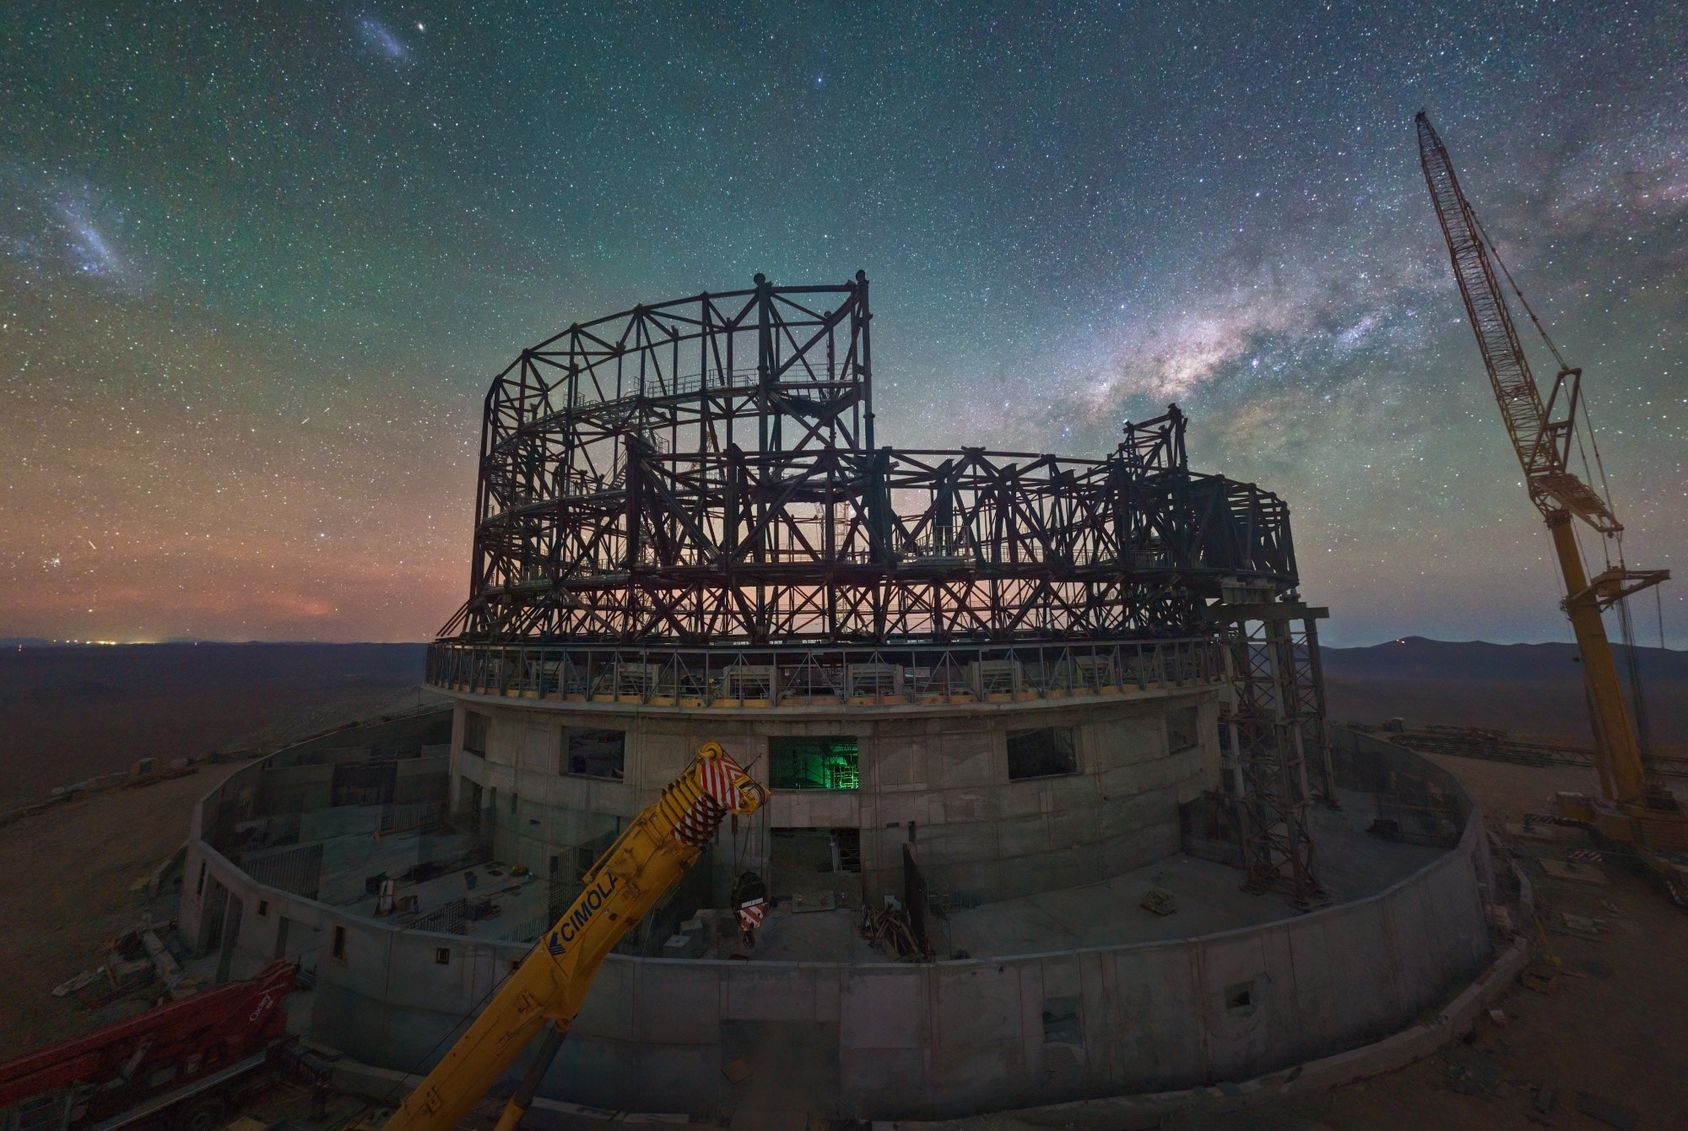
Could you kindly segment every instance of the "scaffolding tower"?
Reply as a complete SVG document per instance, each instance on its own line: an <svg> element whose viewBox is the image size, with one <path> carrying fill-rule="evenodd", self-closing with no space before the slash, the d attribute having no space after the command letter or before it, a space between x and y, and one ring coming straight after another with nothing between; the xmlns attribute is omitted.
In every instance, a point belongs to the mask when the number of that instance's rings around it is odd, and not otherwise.
<svg viewBox="0 0 1688 1131"><path fill-rule="evenodd" d="M1268 586L1239 582L1222 586L1220 602L1208 611L1220 634L1226 686L1221 695L1220 722L1227 788L1236 813L1248 891L1284 891L1298 908L1310 908L1328 899L1317 878L1313 840L1308 825L1309 802L1315 798L1334 805L1335 799L1324 721L1324 699L1315 622L1329 613L1294 600L1279 600Z"/></svg>

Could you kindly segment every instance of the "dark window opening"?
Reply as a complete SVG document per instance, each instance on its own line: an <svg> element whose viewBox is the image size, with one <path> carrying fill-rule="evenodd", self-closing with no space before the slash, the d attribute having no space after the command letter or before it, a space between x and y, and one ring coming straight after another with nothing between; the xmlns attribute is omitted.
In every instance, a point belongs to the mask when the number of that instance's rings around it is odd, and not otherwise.
<svg viewBox="0 0 1688 1131"><path fill-rule="evenodd" d="M337 925L333 928L332 947L331 953L333 958L344 961L346 957L346 927Z"/></svg>
<svg viewBox="0 0 1688 1131"><path fill-rule="evenodd" d="M267 916L268 912L268 901L260 899L258 903L257 908L257 914L261 917Z"/></svg>
<svg viewBox="0 0 1688 1131"><path fill-rule="evenodd" d="M1245 1014L1252 1013L1256 1004L1255 985L1253 981L1232 984L1225 991L1225 1004L1228 1011L1233 1014Z"/></svg>
<svg viewBox="0 0 1688 1131"><path fill-rule="evenodd" d="M1078 1014L1078 999L1070 995L1044 998L1042 1015L1044 1041L1048 1043L1081 1044Z"/></svg>
<svg viewBox="0 0 1688 1131"><path fill-rule="evenodd" d="M1040 728L1033 730L1008 731L1007 739L1008 768L1010 780L1018 780L1077 773L1078 769L1072 728Z"/></svg>
<svg viewBox="0 0 1688 1131"><path fill-rule="evenodd" d="M833 830L833 843L837 858L837 870L845 872L861 873L861 859L860 832L859 828L837 828Z"/></svg>
<svg viewBox="0 0 1688 1131"><path fill-rule="evenodd" d="M843 890L851 890L860 880L845 880L846 875L860 876L862 866L860 831L856 828L796 827L776 827L771 830L768 882L772 887L772 893L779 899L793 899L800 910L824 906L820 901L837 897Z"/></svg>
<svg viewBox="0 0 1688 1131"><path fill-rule="evenodd" d="M434 956L436 964L443 965L449 965L451 957L451 952L449 948L445 947L439 947L435 949Z"/></svg>
<svg viewBox="0 0 1688 1131"><path fill-rule="evenodd" d="M776 789L854 790L859 788L859 746L855 736L776 736L769 739L769 783Z"/></svg>
<svg viewBox="0 0 1688 1131"><path fill-rule="evenodd" d="M369 763L343 763L333 767L332 774L330 806L384 805L393 802L398 768L395 761Z"/></svg>
<svg viewBox="0 0 1688 1131"><path fill-rule="evenodd" d="M470 711L465 713L463 748L465 752L485 757L490 727L490 717Z"/></svg>
<svg viewBox="0 0 1688 1131"><path fill-rule="evenodd" d="M587 729L565 728L562 735L563 773L619 781L623 780L625 756L625 731L610 729Z"/></svg>
<svg viewBox="0 0 1688 1131"><path fill-rule="evenodd" d="M1198 712L1195 706L1171 710L1167 716L1168 752L1176 752L1191 748L1198 744Z"/></svg>

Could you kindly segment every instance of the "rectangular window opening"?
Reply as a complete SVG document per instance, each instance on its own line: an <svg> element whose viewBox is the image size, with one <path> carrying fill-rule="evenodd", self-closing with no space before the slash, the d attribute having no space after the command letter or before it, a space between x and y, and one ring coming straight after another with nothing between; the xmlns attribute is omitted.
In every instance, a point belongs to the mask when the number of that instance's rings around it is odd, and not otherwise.
<svg viewBox="0 0 1688 1131"><path fill-rule="evenodd" d="M1230 985L1224 990L1224 1001L1228 1012L1234 1015L1245 1015L1253 1013L1257 1005L1256 982L1251 980Z"/></svg>
<svg viewBox="0 0 1688 1131"><path fill-rule="evenodd" d="M486 753L490 726L490 717L469 710L465 715L463 746L464 752L484 757Z"/></svg>
<svg viewBox="0 0 1688 1131"><path fill-rule="evenodd" d="M797 789L851 791L859 789L859 745L856 736L776 736L769 739L769 784L776 789Z"/></svg>
<svg viewBox="0 0 1688 1131"><path fill-rule="evenodd" d="M833 844L837 859L836 870L851 873L861 873L860 828L851 827L832 829Z"/></svg>
<svg viewBox="0 0 1688 1131"><path fill-rule="evenodd" d="M257 910L257 914L261 917L267 916L269 906L267 900L262 899L258 901Z"/></svg>
<svg viewBox="0 0 1688 1131"><path fill-rule="evenodd" d="M346 930L344 926L337 925L333 929L331 956L338 960L344 961L346 957Z"/></svg>
<svg viewBox="0 0 1688 1131"><path fill-rule="evenodd" d="M1010 780L1020 780L1078 773L1073 730L1069 728L1052 728L1028 730L1010 730L1007 735L1008 770Z"/></svg>
<svg viewBox="0 0 1688 1131"><path fill-rule="evenodd" d="M614 729L587 729L569 727L562 731L562 766L565 774L621 781L624 777L626 731Z"/></svg>
<svg viewBox="0 0 1688 1131"><path fill-rule="evenodd" d="M1198 744L1198 709L1194 706L1169 710L1167 717L1168 751L1174 753L1194 747Z"/></svg>
<svg viewBox="0 0 1688 1131"><path fill-rule="evenodd" d="M1042 1012L1044 1043L1081 1044L1078 1014L1078 998L1073 996L1051 996L1044 999Z"/></svg>
<svg viewBox="0 0 1688 1131"><path fill-rule="evenodd" d="M435 949L434 958L436 964L443 965L449 965L451 958L451 952L449 947L439 947Z"/></svg>

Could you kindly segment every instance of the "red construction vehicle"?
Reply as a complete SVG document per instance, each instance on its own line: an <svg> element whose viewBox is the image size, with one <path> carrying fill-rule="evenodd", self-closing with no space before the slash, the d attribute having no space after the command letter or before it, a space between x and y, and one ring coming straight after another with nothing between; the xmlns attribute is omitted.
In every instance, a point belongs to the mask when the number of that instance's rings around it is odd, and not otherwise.
<svg viewBox="0 0 1688 1131"><path fill-rule="evenodd" d="M222 1126L230 1105L228 1093L264 1065L286 1032L284 1001L294 986L295 967L278 961L247 982L226 985L157 1008L80 1038L64 1041L0 1065L0 1131L64 1131L81 1128L109 1131L154 1120L155 1125L201 1131Z"/></svg>

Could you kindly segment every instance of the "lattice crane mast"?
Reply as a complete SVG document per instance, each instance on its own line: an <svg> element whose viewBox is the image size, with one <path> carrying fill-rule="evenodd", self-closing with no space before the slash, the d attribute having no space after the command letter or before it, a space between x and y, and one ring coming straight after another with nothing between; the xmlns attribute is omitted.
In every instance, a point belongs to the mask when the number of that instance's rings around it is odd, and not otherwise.
<svg viewBox="0 0 1688 1131"><path fill-rule="evenodd" d="M1449 251L1452 265L1502 418L1525 476L1527 492L1549 527L1565 586L1563 607L1570 618L1582 661L1597 749L1596 763L1604 793L1618 806L1617 820L1596 822L1598 829L1619 839L1680 848L1685 835L1680 808L1648 787L1640 743L1626 707L1601 612L1628 596L1669 578L1666 570L1630 570L1621 559L1622 525L1607 499L1571 470L1571 458L1577 441L1581 400L1581 369L1568 366L1517 288L1518 299L1560 366L1545 402L1526 356L1495 271L1498 259L1461 188L1445 146L1422 111L1415 118L1423 172ZM1573 523L1578 520L1619 545L1619 561L1589 579L1580 556Z"/></svg>

